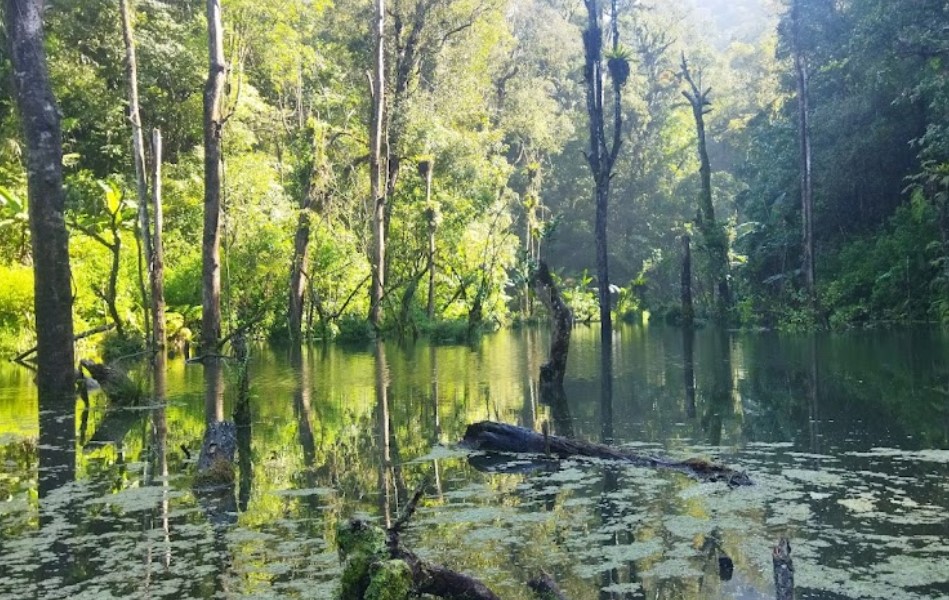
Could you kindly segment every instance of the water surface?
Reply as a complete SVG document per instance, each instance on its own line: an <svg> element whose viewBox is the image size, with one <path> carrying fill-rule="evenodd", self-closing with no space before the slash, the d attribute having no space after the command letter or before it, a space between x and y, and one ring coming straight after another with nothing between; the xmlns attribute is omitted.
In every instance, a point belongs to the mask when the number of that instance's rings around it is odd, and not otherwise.
<svg viewBox="0 0 949 600"><path fill-rule="evenodd" d="M283 350L255 347L249 367L250 421L239 462L237 494L223 509L195 496L191 483L206 419L203 367L171 361L168 411L107 412L105 397L94 394L87 414L77 401L76 481L40 496L37 476L57 467L38 463L38 410L30 371L0 364L0 597L68 598L148 597L187 598L237 597L332 598L339 565L333 546L337 522L358 514L383 524L396 516L413 490L427 480L426 497L404 540L419 554L482 578L504 598L530 598L524 582L540 568L553 574L570 598L774 598L770 549L781 535L791 539L798 598L947 598L949 590L949 334L938 330L807 336L699 332L692 337L663 327L626 327L615 332L612 398L601 397L597 331L579 326L575 331L567 378L565 407L543 405L534 380L548 348L544 330L501 331L470 346L400 345L308 348L298 361ZM555 432L677 458L707 456L748 472L756 485L735 489L694 480L680 473L570 460L532 472L484 472L453 446L469 423L485 418L539 429L546 422ZM240 369L228 366L223 377L222 415L230 419L237 407ZM726 557L735 566L730 574L719 569Z"/></svg>

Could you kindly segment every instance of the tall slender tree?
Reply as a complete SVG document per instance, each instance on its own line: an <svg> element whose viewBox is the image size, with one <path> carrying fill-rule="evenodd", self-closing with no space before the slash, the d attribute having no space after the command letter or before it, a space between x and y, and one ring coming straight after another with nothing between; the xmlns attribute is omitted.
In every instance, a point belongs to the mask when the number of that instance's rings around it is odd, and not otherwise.
<svg viewBox="0 0 949 600"><path fill-rule="evenodd" d="M809 86L808 59L805 51L802 28L801 0L792 0L790 9L791 25L791 42L797 91L800 186L802 217L802 268L805 286L812 308L816 308L815 271L813 222L813 198L812 159L810 127Z"/></svg>
<svg viewBox="0 0 949 600"><path fill-rule="evenodd" d="M707 146L706 128L704 118L711 110L709 96L711 88L701 89L701 72L698 84L692 76L686 57L683 53L681 63L682 75L690 88L681 92L688 101L691 107L696 126L698 155L700 162L700 173L701 187L699 209L699 228L702 234L705 247L710 257L712 276L716 289L716 309L718 320L723 323L727 321L731 312L732 300L728 276L728 240L725 230L717 223L714 210L711 180L711 166Z"/></svg>
<svg viewBox="0 0 949 600"><path fill-rule="evenodd" d="M16 103L20 113L26 143L29 216L34 274L34 301L37 338L37 381L40 410L40 461L54 463L58 468L40 476L39 488L41 494L72 479L75 471L75 427L73 419L75 384L75 364L72 309L73 302L67 231L64 216L65 198L62 169L62 142L60 116L50 84L44 47L44 32L41 0L6 0L4 14L6 31L9 41Z"/></svg>
<svg viewBox="0 0 949 600"><path fill-rule="evenodd" d="M387 198L386 169L384 164L383 147L385 112L385 0L376 0L373 29L374 53L372 80L372 111L370 127L370 207L372 225L371 278L371 302L369 318L372 325L377 329L381 324L385 277L385 222Z"/></svg>
<svg viewBox="0 0 949 600"><path fill-rule="evenodd" d="M139 235L142 242L147 267L150 273L152 258L152 245L149 220L144 138L140 114L138 82L138 68L132 20L132 11L129 4L130 0L120 0L120 9L124 44L126 52L126 74L128 82L128 114L132 130L133 158L137 186L138 216ZM142 284L142 299L146 315L145 322L147 331L149 327L147 294Z"/></svg>
<svg viewBox="0 0 949 600"><path fill-rule="evenodd" d="M153 214L154 222L152 251L150 268L151 296L153 327L152 332L154 338L152 344L155 354L155 370L163 372L166 366L166 344L164 280L163 217L161 177L162 145L162 137L159 129L154 129L152 133L152 143L154 162L152 174L152 190ZM159 396L159 387L156 382L156 396Z"/></svg>
<svg viewBox="0 0 949 600"><path fill-rule="evenodd" d="M222 112L222 100L225 77L225 67L221 0L206 0L208 35L209 70L204 93L204 185L204 224L202 254L203 263L202 326L201 339L203 352L207 354L215 351L221 339L221 271L220 258L221 230L222 142L223 117Z"/></svg>
<svg viewBox="0 0 949 600"><path fill-rule="evenodd" d="M613 51L607 65L612 80L613 106L612 140L609 140L605 121L605 77L603 55L603 30L601 24L601 9L597 0L584 0L588 15L587 27L583 33L585 64L586 101L589 120L590 146L587 158L595 184L594 198L596 209L594 232L595 238L601 332L604 343L608 343L612 335L607 228L609 196L614 167L622 144L622 115L621 108L622 88L629 76L629 64L619 51L617 1L611 0L611 18Z"/></svg>

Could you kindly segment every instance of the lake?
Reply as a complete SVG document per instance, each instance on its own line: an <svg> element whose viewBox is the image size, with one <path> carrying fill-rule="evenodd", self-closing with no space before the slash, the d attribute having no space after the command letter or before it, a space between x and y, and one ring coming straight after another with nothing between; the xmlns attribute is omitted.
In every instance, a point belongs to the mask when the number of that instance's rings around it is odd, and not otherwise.
<svg viewBox="0 0 949 600"><path fill-rule="evenodd" d="M203 367L170 361L167 407L108 412L104 394L92 394L88 410L77 400L76 480L41 495L38 477L57 465L39 465L38 411L31 371L7 363L0 369L0 597L332 598L340 567L334 544L337 523L356 515L382 523L397 518L409 495L425 481L425 496L403 540L420 555L480 578L505 599L532 598L524 582L541 568L552 574L569 598L774 598L771 549L782 535L791 541L797 598L949 598L949 332L937 328L808 336L699 330L692 336L665 326L623 326L615 331L611 398L601 395L598 328L576 327L565 384L567 403L552 408L541 401L535 380L548 348L547 332L530 328L498 332L468 346L399 345L313 346L293 361L285 350L254 346L247 369L249 402L239 404L241 368L226 366L217 413L229 419L239 407L250 408L246 426L239 428L238 490L223 509L196 496L191 487L207 416ZM524 462L490 462L454 447L469 423L490 419L621 446L628 450L677 458L708 457L748 473L755 485L736 488L698 481L678 472L568 459L530 470Z"/></svg>

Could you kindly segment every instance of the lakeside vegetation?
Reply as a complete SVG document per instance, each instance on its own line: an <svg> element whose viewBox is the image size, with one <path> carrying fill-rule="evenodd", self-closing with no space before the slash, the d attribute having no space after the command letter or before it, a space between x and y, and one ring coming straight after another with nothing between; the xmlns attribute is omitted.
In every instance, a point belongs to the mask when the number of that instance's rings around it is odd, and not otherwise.
<svg viewBox="0 0 949 600"><path fill-rule="evenodd" d="M370 3L290 0L270 4L225 0L222 5L225 64L222 110L221 317L225 334L243 326L272 339L292 338L288 305L295 264L302 274L301 336L307 339L429 334L438 339L463 339L476 330L536 319L542 311L527 284L538 259L549 261L578 320L599 320L590 172L584 156L588 143L582 7L556 0L498 1L447 0L394 2L385 23L385 281L379 321L369 326L373 264L369 137L372 98L366 76L373 56ZM744 327L814 328L949 320L949 84L946 77L945 8L936 1L912 2L895 11L883 0L837 3L824 0L795 0L794 4L741 2L740 20L718 3L698 8L690 2L618 3L618 44L602 58L629 66L621 96L620 146L613 170L608 245L616 317L645 311L674 320L678 306L683 234L694 237L696 313L716 320L713 253L700 216L700 166L682 62L687 56L692 76L712 102L706 125L715 213L727 242L733 308L726 321ZM127 64L119 6L106 0L50 1L44 11L49 72L63 118L64 178L76 332L114 322L110 343L130 353L144 345L147 331L135 173L128 115ZM166 290L170 343L199 338L202 330L202 223L204 208L202 97L207 69L207 23L202 2L132 2L142 125L163 131ZM0 66L0 349L10 355L35 343L25 147L13 98L10 56L4 51ZM798 54L807 62L812 163L815 302L810 302L803 251L796 64Z"/></svg>

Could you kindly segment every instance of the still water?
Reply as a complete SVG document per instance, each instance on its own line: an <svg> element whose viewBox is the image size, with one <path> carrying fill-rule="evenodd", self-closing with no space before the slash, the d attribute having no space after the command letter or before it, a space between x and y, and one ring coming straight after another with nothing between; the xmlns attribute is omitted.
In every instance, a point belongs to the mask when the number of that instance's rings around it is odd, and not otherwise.
<svg viewBox="0 0 949 600"><path fill-rule="evenodd" d="M250 427L243 429L234 513L222 515L192 493L194 465L206 425L203 367L171 361L167 410L141 409L109 414L103 394L93 394L88 412L77 402L76 480L52 492L38 493L39 462L38 411L30 371L0 364L0 597L332 598L340 566L333 546L337 522L358 514L382 523L395 516L415 488L427 480L426 497L403 540L421 555L483 579L504 599L531 598L524 582L541 568L552 574L570 598L775 598L770 550L781 535L791 539L797 598L949 598L949 333L937 330L806 336L699 331L693 338L676 329L627 327L615 332L612 398L601 397L597 331L576 328L566 382L567 406L543 405L534 380L548 348L544 330L505 331L484 338L472 346L386 345L359 347L312 347L293 363L284 350L254 347L248 370ZM453 447L469 423L487 418L539 429L546 421L555 432L677 458L707 456L747 472L756 485L738 488L696 481L678 473L574 460L531 473L476 470L465 453ZM238 368L224 370L223 415L230 419L239 403ZM719 572L722 558L732 559L733 573Z"/></svg>

